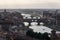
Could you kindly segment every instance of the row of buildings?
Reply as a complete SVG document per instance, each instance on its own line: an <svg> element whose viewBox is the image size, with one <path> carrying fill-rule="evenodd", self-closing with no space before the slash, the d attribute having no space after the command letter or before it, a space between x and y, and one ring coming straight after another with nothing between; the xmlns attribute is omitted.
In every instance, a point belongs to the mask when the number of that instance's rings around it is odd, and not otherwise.
<svg viewBox="0 0 60 40"><path fill-rule="evenodd" d="M46 19L50 19L50 18L54 20L55 21L55 25L58 26L60 26L60 10L55 10L54 12L44 11L43 13L43 17L48 18Z"/></svg>
<svg viewBox="0 0 60 40"><path fill-rule="evenodd" d="M8 12L5 10L2 12L0 12L0 32L6 32L11 33L9 32L14 33L18 33L22 36L26 35L26 32L28 28L26 27L25 26L23 22L23 16L22 18L21 13L17 12L11 12L13 13Z"/></svg>

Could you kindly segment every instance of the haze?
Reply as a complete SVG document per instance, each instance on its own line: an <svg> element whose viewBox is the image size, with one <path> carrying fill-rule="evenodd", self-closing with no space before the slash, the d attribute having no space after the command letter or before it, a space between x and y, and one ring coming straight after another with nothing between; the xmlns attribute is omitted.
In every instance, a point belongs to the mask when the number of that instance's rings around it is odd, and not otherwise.
<svg viewBox="0 0 60 40"><path fill-rule="evenodd" d="M11 8L9 9L13 8L12 9L16 8L19 9L19 8L24 9L45 9L43 8L51 9L49 8L54 9L60 9L60 0L0 0L0 9L4 8L2 9L6 8L4 9L8 8L7 9Z"/></svg>

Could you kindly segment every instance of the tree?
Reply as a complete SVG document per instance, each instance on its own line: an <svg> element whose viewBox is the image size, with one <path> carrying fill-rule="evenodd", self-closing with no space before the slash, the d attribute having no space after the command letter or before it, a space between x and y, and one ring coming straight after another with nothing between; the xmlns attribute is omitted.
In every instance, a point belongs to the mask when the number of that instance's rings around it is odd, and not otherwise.
<svg viewBox="0 0 60 40"><path fill-rule="evenodd" d="M38 38L38 33L36 32L34 32L34 38Z"/></svg>
<svg viewBox="0 0 60 40"><path fill-rule="evenodd" d="M26 34L27 36L31 36L33 34L33 30L31 29L27 31Z"/></svg>
<svg viewBox="0 0 60 40"><path fill-rule="evenodd" d="M39 32L40 33L34 32L32 31L34 30L28 30L26 34L26 35L31 37L34 38L42 40L50 40L49 35L48 37L48 33L46 33L46 32L42 34Z"/></svg>
<svg viewBox="0 0 60 40"><path fill-rule="evenodd" d="M49 35L48 37L48 33L44 32L46 33L43 33L43 40L50 40Z"/></svg>
<svg viewBox="0 0 60 40"><path fill-rule="evenodd" d="M38 39L42 39L42 35L39 31L38 35Z"/></svg>

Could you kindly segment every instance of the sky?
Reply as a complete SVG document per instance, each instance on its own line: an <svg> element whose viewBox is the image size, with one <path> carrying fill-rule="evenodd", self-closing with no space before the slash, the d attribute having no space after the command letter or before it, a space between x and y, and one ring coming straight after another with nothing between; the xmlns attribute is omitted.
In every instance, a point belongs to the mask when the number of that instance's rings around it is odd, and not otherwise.
<svg viewBox="0 0 60 40"><path fill-rule="evenodd" d="M42 9L46 8L51 9L49 8L54 9L60 9L60 0L0 0L0 9L4 8L2 9L6 8L4 9L10 9L8 8L12 9L16 8L17 9L21 8L22 9Z"/></svg>

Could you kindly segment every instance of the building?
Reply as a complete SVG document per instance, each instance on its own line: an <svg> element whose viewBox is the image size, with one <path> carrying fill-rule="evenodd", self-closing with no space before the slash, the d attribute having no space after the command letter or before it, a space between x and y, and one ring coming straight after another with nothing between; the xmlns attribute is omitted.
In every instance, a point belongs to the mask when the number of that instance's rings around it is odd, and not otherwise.
<svg viewBox="0 0 60 40"><path fill-rule="evenodd" d="M13 12L13 13L8 12L5 10L2 12L1 12L4 16L3 15L1 19L0 20L1 30L5 32L12 32L15 33L15 32L20 33L18 34L22 36L26 35L27 27L26 28L23 22L23 18L21 14L22 13L17 12ZM12 28L13 29L12 27L15 26L17 27L15 29L14 27L14 32L13 32ZM17 17L17 19L15 18L12 17ZM12 30L12 31L11 31L11 30Z"/></svg>
<svg viewBox="0 0 60 40"><path fill-rule="evenodd" d="M55 33L57 32L53 29L51 32L51 37L50 35L51 40L60 40L60 33Z"/></svg>
<svg viewBox="0 0 60 40"><path fill-rule="evenodd" d="M43 17L52 17L52 13L49 13L49 11L43 11Z"/></svg>
<svg viewBox="0 0 60 40"><path fill-rule="evenodd" d="M57 14L56 17L56 25L59 26L60 26L60 14Z"/></svg>

